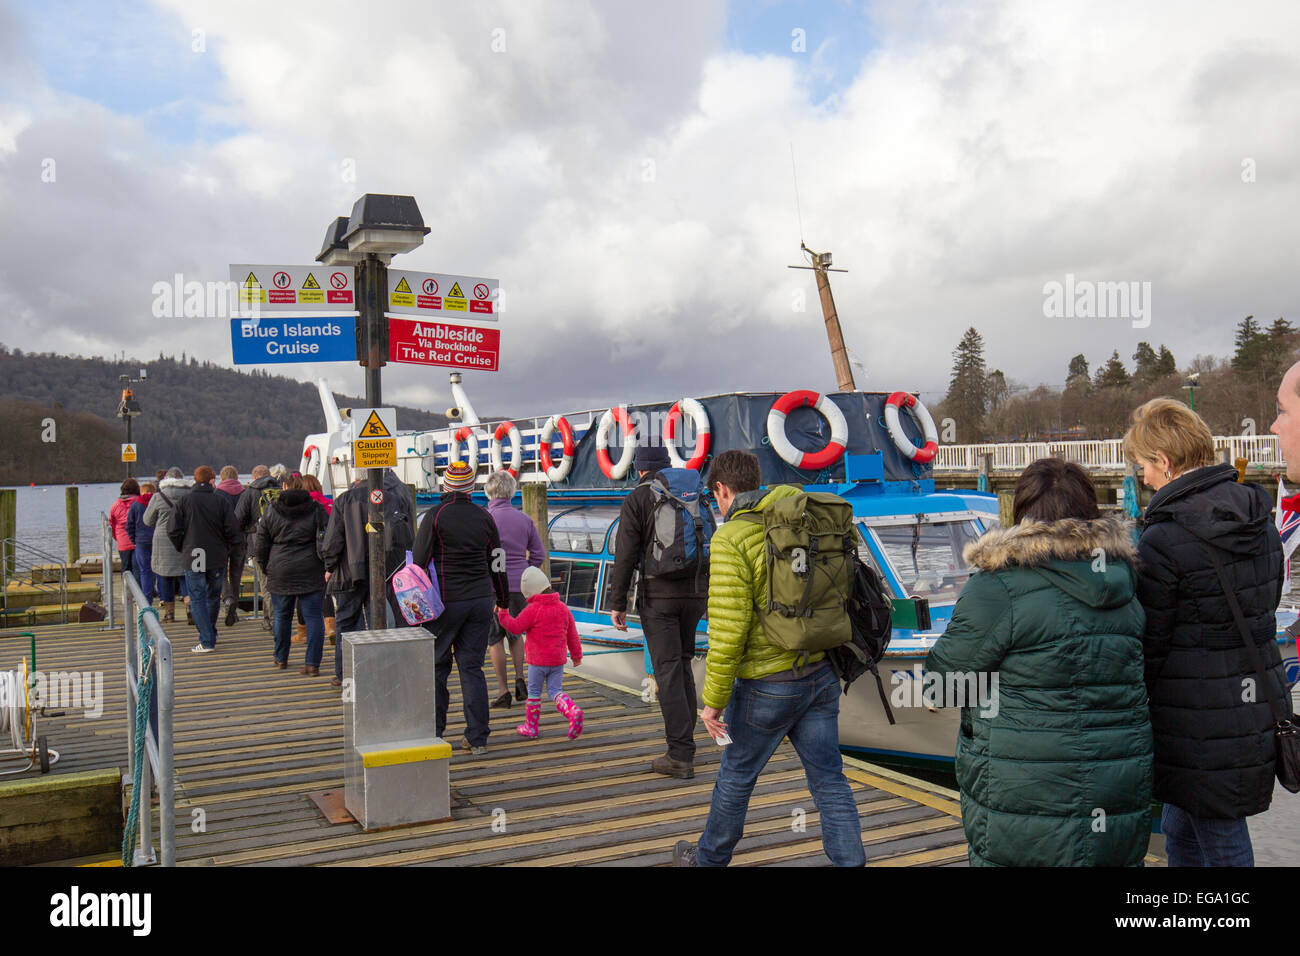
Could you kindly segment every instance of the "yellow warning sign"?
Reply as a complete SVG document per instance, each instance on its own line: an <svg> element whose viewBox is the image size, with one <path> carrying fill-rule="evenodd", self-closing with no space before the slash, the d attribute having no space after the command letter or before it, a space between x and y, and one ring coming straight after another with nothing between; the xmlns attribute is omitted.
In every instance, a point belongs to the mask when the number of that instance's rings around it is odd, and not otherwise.
<svg viewBox="0 0 1300 956"><path fill-rule="evenodd" d="M263 303L267 302L266 293L254 273L250 272L240 290L240 301L250 303L255 301Z"/></svg>
<svg viewBox="0 0 1300 956"><path fill-rule="evenodd" d="M454 282L452 288L443 299L443 309L447 311L456 311L467 312L467 302L461 289L458 282Z"/></svg>
<svg viewBox="0 0 1300 956"><path fill-rule="evenodd" d="M135 462L137 459L136 445L125 443L121 447L121 460L124 462Z"/></svg>
<svg viewBox="0 0 1300 956"><path fill-rule="evenodd" d="M390 293L390 306L414 307L415 303L415 297L408 282L406 277L402 276L400 280Z"/></svg>
<svg viewBox="0 0 1300 956"><path fill-rule="evenodd" d="M326 295L312 273L309 272L298 293L298 302L308 304L324 304Z"/></svg>
<svg viewBox="0 0 1300 956"><path fill-rule="evenodd" d="M357 438L387 438L391 437L391 433L381 420L377 411L372 410L370 415L365 422Z"/></svg>
<svg viewBox="0 0 1300 956"><path fill-rule="evenodd" d="M354 466L361 469L374 468L396 467L397 463L396 450L396 440L392 438L358 439L353 442Z"/></svg>

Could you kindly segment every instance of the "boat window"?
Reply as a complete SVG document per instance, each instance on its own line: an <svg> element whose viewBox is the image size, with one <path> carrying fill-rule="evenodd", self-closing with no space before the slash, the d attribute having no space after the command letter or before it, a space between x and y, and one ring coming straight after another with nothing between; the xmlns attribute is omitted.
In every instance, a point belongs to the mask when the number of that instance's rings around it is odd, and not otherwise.
<svg viewBox="0 0 1300 956"><path fill-rule="evenodd" d="M977 528L972 520L960 520L874 526L870 527L905 591L907 596L925 597L933 603L953 602L972 572L962 556L965 545L978 536Z"/></svg>
<svg viewBox="0 0 1300 956"><path fill-rule="evenodd" d="M618 516L619 509L611 506L598 506L573 509L558 516L550 524L548 539L550 552L565 551L584 553L601 553L604 546L606 534Z"/></svg>
<svg viewBox="0 0 1300 956"><path fill-rule="evenodd" d="M595 610L597 583L600 567L600 561L554 558L550 559L551 573L551 585L566 605L585 610Z"/></svg>
<svg viewBox="0 0 1300 956"><path fill-rule="evenodd" d="M870 533L865 525L859 524L860 535L857 550L859 559L876 571L885 587L892 594L893 588L875 556L867 543L866 538Z"/></svg>
<svg viewBox="0 0 1300 956"><path fill-rule="evenodd" d="M606 562L607 570L601 591L600 610L606 612L612 612L611 599L611 585L614 577L613 572L613 562ZM627 613L630 619L635 616L638 584L640 575L638 570L634 570L631 579L631 583L628 591L627 608Z"/></svg>

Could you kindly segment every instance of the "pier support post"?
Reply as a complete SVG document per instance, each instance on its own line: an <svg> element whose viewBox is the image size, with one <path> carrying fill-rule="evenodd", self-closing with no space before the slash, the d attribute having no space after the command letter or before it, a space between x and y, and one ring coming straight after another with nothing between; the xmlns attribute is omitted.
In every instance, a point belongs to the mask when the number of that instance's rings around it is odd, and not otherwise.
<svg viewBox="0 0 1300 956"><path fill-rule="evenodd" d="M16 489L0 490L0 541L8 539L16 539L16 501L17 493ZM4 572L6 580L13 575L15 554L13 549L6 548L4 552L4 560L6 565Z"/></svg>
<svg viewBox="0 0 1300 956"><path fill-rule="evenodd" d="M1010 491L998 491L998 505L999 517L1002 527L1009 528L1014 524L1014 493Z"/></svg>
<svg viewBox="0 0 1300 956"><path fill-rule="evenodd" d="M548 554L543 563L542 570L550 578L549 549L547 531L548 527L547 486L546 482L526 482L521 485L523 511L532 519L537 528L539 536L548 550Z"/></svg>
<svg viewBox="0 0 1300 956"><path fill-rule="evenodd" d="M65 490L65 500L67 547L67 558L69 565L75 564L80 558L79 489L75 486L68 486Z"/></svg>

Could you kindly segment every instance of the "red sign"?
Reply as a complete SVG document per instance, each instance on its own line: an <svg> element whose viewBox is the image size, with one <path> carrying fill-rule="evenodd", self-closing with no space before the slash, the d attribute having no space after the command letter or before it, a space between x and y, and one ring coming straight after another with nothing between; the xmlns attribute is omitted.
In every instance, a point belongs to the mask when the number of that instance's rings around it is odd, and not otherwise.
<svg viewBox="0 0 1300 956"><path fill-rule="evenodd" d="M371 503L378 505L382 505L384 498L384 492L380 489L375 489L370 492L369 496Z"/></svg>
<svg viewBox="0 0 1300 956"><path fill-rule="evenodd" d="M442 322L410 320L391 318L389 322L390 361L401 363L430 365L484 371L498 371L500 330L494 329L454 325Z"/></svg>

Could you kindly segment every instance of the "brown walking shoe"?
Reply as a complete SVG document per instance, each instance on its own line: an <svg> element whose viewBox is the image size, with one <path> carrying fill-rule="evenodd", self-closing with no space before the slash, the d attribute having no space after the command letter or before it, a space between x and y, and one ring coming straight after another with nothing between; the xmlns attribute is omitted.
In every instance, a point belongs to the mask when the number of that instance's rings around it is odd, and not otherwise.
<svg viewBox="0 0 1300 956"><path fill-rule="evenodd" d="M666 754L655 759L650 766L654 772L681 779L692 779L694 775L693 762L678 761Z"/></svg>
<svg viewBox="0 0 1300 956"><path fill-rule="evenodd" d="M300 672L300 674L308 676L319 676L319 666L304 665Z"/></svg>

